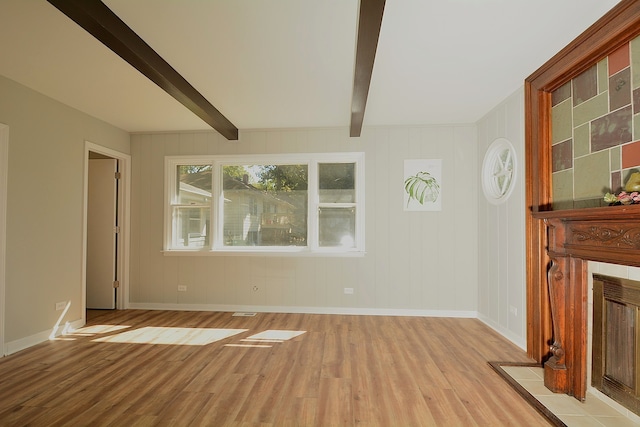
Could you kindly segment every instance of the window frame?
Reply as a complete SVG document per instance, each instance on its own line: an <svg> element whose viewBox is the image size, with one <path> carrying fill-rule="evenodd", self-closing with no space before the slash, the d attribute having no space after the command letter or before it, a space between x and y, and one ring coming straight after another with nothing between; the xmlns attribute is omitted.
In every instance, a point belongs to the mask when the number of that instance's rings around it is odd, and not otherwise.
<svg viewBox="0 0 640 427"><path fill-rule="evenodd" d="M165 158L165 204L164 235L164 250L173 246L173 250L188 251L199 251L207 249L206 247L199 249L192 248L180 249L172 245L177 241L177 235L178 231L174 219L175 213L182 207L194 207L190 204L178 203L177 199L179 193L178 191L179 185L177 177L176 168L181 165L209 165L210 163L203 159L189 156L188 157L178 156L181 157L180 161L170 162L169 158ZM211 230L207 230L209 241L209 246L211 246ZM209 216L211 219L211 203L209 203L210 212ZM205 205L194 205L197 206L207 206ZM213 179L213 169L212 171L212 181ZM211 196L213 199L213 191Z"/></svg>
<svg viewBox="0 0 640 427"><path fill-rule="evenodd" d="M246 155L165 156L165 202L163 252L168 255L192 254L199 255L233 254L298 255L360 255L365 253L365 157L363 152L335 152L329 153L264 154ZM308 174L307 191L307 241L305 246L224 246L224 204L222 167L232 165L306 165ZM344 207L345 203L320 203L319 175L319 163L355 163L355 201L349 205L355 209L355 241L353 247L319 246L320 207ZM174 212L177 202L179 181L175 172L178 165L212 165L212 192L210 206L209 231L209 245L201 248L181 248L176 245Z"/></svg>

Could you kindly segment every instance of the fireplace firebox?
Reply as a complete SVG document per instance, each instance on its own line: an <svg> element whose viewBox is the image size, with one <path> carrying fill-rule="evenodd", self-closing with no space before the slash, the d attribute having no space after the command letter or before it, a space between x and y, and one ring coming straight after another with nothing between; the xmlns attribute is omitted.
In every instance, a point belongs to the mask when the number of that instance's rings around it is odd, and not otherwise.
<svg viewBox="0 0 640 427"><path fill-rule="evenodd" d="M591 385L597 389L640 416L640 329L640 282L594 274L593 279L593 305L592 378Z"/></svg>

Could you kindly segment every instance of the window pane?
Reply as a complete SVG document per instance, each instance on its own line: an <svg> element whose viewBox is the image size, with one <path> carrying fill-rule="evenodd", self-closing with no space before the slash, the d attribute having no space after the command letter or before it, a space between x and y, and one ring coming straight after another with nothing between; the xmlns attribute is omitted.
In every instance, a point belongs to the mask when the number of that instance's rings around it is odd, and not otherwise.
<svg viewBox="0 0 640 427"><path fill-rule="evenodd" d="M308 169L307 165L223 165L224 225L224 246L307 246L307 195Z"/></svg>
<svg viewBox="0 0 640 427"><path fill-rule="evenodd" d="M211 199L212 175L212 169L211 165L178 165L176 170L177 174L178 185L177 204L209 204Z"/></svg>
<svg viewBox="0 0 640 427"><path fill-rule="evenodd" d="M208 206L205 207L199 206L179 207L174 208L174 214L176 221L176 226L175 230L176 234L176 245L180 248L200 248L209 246L209 232L210 210Z"/></svg>
<svg viewBox="0 0 640 427"><path fill-rule="evenodd" d="M351 203L355 202L355 163L321 163L318 165L319 175L319 195L321 203Z"/></svg>
<svg viewBox="0 0 640 427"><path fill-rule="evenodd" d="M322 247L336 247L351 248L355 247L355 208L330 208L322 207L319 211L319 245Z"/></svg>

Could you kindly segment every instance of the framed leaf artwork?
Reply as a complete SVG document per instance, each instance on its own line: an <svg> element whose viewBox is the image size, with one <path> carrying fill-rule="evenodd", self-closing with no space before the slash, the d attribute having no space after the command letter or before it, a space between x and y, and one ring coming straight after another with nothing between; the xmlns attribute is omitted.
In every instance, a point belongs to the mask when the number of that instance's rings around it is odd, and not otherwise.
<svg viewBox="0 0 640 427"><path fill-rule="evenodd" d="M403 203L404 202L404 211L441 211L442 207L442 159L409 159L404 161Z"/></svg>

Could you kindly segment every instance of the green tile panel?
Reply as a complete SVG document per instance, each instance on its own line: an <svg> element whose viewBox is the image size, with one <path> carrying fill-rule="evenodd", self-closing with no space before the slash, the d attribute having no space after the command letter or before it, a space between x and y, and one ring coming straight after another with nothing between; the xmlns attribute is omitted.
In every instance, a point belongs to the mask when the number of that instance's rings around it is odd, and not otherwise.
<svg viewBox="0 0 640 427"><path fill-rule="evenodd" d="M573 110L573 126L576 127L607 114L609 103L608 91L606 91L577 106ZM558 120L562 120L560 117Z"/></svg>
<svg viewBox="0 0 640 427"><path fill-rule="evenodd" d="M635 39L630 42L630 57L632 73L632 80L634 89L640 87L640 37L636 37Z"/></svg>
<svg viewBox="0 0 640 427"><path fill-rule="evenodd" d="M604 150L593 154L576 159L574 163L574 200L597 198L601 197L610 190L609 150Z"/></svg>
<svg viewBox="0 0 640 427"><path fill-rule="evenodd" d="M602 93L608 90L609 81L608 74L608 60L609 59L605 58L598 63L597 71L598 75L598 93Z"/></svg>
<svg viewBox="0 0 640 427"><path fill-rule="evenodd" d="M566 140L572 138L572 114L571 107L572 109L571 98L570 98L562 102L552 108L552 145Z"/></svg>
<svg viewBox="0 0 640 427"><path fill-rule="evenodd" d="M621 168L621 148L622 147L619 146L612 148L610 150L610 170L613 171L619 171Z"/></svg>
<svg viewBox="0 0 640 427"><path fill-rule="evenodd" d="M617 72L610 80L609 63L615 64L617 57L605 58L558 89L553 95L551 124L552 128L552 172L553 209L579 208L602 205L605 192L617 191L626 182L631 171L639 168L623 169L621 145L640 140L640 35L629 43L629 68L618 63ZM570 155L569 144L573 145Z"/></svg>
<svg viewBox="0 0 640 427"><path fill-rule="evenodd" d="M590 127L589 123L586 123L574 129L574 157L579 157L584 156L590 154Z"/></svg>
<svg viewBox="0 0 640 427"><path fill-rule="evenodd" d="M552 177L553 185L552 189L553 193L553 209L564 209L573 207L573 169L569 169L560 172L554 173Z"/></svg>

